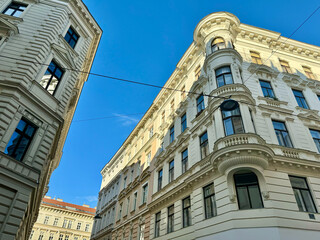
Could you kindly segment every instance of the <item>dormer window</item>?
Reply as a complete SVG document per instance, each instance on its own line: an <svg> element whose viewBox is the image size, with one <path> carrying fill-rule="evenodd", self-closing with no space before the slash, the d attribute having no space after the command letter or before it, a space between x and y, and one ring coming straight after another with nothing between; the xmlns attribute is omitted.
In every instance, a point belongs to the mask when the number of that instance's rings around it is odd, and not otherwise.
<svg viewBox="0 0 320 240"><path fill-rule="evenodd" d="M27 5L19 3L13 2L3 11L3 14L10 15L8 16L20 17L20 16L25 9L26 9Z"/></svg>
<svg viewBox="0 0 320 240"><path fill-rule="evenodd" d="M70 27L67 32L65 36L65 39L72 48L74 48L79 38L79 36L71 26Z"/></svg>
<svg viewBox="0 0 320 240"><path fill-rule="evenodd" d="M220 49L222 49L226 48L226 45L224 39L220 37L218 37L214 39L211 44L211 48L212 52L214 52Z"/></svg>

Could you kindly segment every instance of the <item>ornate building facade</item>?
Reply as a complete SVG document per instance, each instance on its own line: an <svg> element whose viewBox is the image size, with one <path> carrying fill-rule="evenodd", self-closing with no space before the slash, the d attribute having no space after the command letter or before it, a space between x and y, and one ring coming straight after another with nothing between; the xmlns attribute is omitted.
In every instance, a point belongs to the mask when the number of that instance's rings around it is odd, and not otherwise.
<svg viewBox="0 0 320 240"><path fill-rule="evenodd" d="M40 207L39 214L37 220L34 225L30 235L29 240L47 240L45 239L54 240L89 240L92 228L93 223L93 219L95 215L95 208L91 208L87 205L82 206L64 202L62 199L51 199L51 197L45 196L42 201Z"/></svg>
<svg viewBox="0 0 320 240"><path fill-rule="evenodd" d="M36 220L42 199L47 190L48 181L54 169L58 167L65 139L84 83L87 79L102 33L100 28L82 1L78 0L62 1L45 1L23 0L16 1L0 0L0 165L0 239L28 239L33 224Z"/></svg>
<svg viewBox="0 0 320 240"><path fill-rule="evenodd" d="M118 151L101 172L103 178L97 213L101 215L105 190L117 176L120 187L115 204L116 217L111 228L112 238L96 234L105 228L99 224L99 218L95 221L92 238L101 240L116 239L249 239L319 239L320 235L320 91L320 47L315 46L283 37L278 33L241 23L237 17L227 12L217 12L207 16L198 23L193 35L194 41L178 63L177 67L160 92L149 109ZM144 208L142 195L145 186L149 187ZM135 209L135 192L141 208Z"/></svg>

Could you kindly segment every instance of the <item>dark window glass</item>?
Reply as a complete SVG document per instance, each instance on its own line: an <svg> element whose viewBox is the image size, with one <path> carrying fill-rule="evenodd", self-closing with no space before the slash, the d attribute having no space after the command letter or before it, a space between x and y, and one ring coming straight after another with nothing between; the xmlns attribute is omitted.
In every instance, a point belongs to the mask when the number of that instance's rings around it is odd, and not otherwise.
<svg viewBox="0 0 320 240"><path fill-rule="evenodd" d="M163 169L159 170L158 175L158 191L162 189L162 182L163 170L161 170Z"/></svg>
<svg viewBox="0 0 320 240"><path fill-rule="evenodd" d="M208 139L207 132L203 133L200 137L200 147L201 155L201 159L205 158L209 153Z"/></svg>
<svg viewBox="0 0 320 240"><path fill-rule="evenodd" d="M183 210L183 227L187 227L191 225L191 205L190 196L182 200Z"/></svg>
<svg viewBox="0 0 320 240"><path fill-rule="evenodd" d="M275 98L275 96L272 88L271 83L266 81L260 80L260 82L259 80L260 84L264 97Z"/></svg>
<svg viewBox="0 0 320 240"><path fill-rule="evenodd" d="M229 84L233 84L233 80L231 70L229 66L225 66L227 67L222 67L218 69L215 70L216 78L218 87L220 87Z"/></svg>
<svg viewBox="0 0 320 240"><path fill-rule="evenodd" d="M181 153L182 157L182 174L186 172L188 169L188 149L186 149Z"/></svg>
<svg viewBox="0 0 320 240"><path fill-rule="evenodd" d="M13 2L3 11L3 14L10 15L10 16L19 17L25 9L26 9L27 5L19 3Z"/></svg>
<svg viewBox="0 0 320 240"><path fill-rule="evenodd" d="M170 129L170 143L174 141L174 127L173 125Z"/></svg>
<svg viewBox="0 0 320 240"><path fill-rule="evenodd" d="M320 100L320 95L317 95L319 102Z"/></svg>
<svg viewBox="0 0 320 240"><path fill-rule="evenodd" d="M279 143L279 145L287 147L293 147L291 140L285 125L283 122L275 121L274 120L272 121L274 128L275 132Z"/></svg>
<svg viewBox="0 0 320 240"><path fill-rule="evenodd" d="M311 130L310 128L310 132L317 148L319 153L320 153L320 131L316 130Z"/></svg>
<svg viewBox="0 0 320 240"><path fill-rule="evenodd" d="M52 61L49 66L45 73L40 82L40 85L44 88L51 94L53 95L55 92L62 78L64 72L63 71L54 61Z"/></svg>
<svg viewBox="0 0 320 240"><path fill-rule="evenodd" d="M159 237L160 235L160 226L161 216L161 212L158 212L155 216L155 237Z"/></svg>
<svg viewBox="0 0 320 240"><path fill-rule="evenodd" d="M244 129L241 116L240 110L241 109L237 108L231 111L222 111L223 120L226 136L234 134L244 133Z"/></svg>
<svg viewBox="0 0 320 240"><path fill-rule="evenodd" d="M211 44L211 48L212 52L214 52L220 49L222 49L226 48L226 45L224 39L220 37L218 37L214 39Z"/></svg>
<svg viewBox="0 0 320 240"><path fill-rule="evenodd" d="M79 38L79 36L72 27L70 27L67 32L65 36L65 39L69 44L72 48L74 48Z"/></svg>
<svg viewBox="0 0 320 240"><path fill-rule="evenodd" d="M316 213L316 208L310 192L310 190L307 183L305 178L293 176L289 176L290 181L293 189L296 200L300 211Z"/></svg>
<svg viewBox="0 0 320 240"><path fill-rule="evenodd" d="M309 109L308 105L302 92L302 91L292 89L294 95L299 106L300 107L307 109Z"/></svg>
<svg viewBox="0 0 320 240"><path fill-rule="evenodd" d="M35 125L28 121L22 118L18 124L18 125L10 139L6 147L5 152L8 155L14 158L20 162L23 158L33 138L35 132L37 128Z"/></svg>
<svg viewBox="0 0 320 240"><path fill-rule="evenodd" d="M169 183L173 181L174 179L174 160L172 160L169 164Z"/></svg>
<svg viewBox="0 0 320 240"><path fill-rule="evenodd" d="M197 100L197 113L201 113L205 108L204 101L204 97L202 93L197 99L196 102Z"/></svg>
<svg viewBox="0 0 320 240"><path fill-rule="evenodd" d="M172 205L168 207L168 221L167 232L170 233L174 231L174 205Z"/></svg>
<svg viewBox="0 0 320 240"><path fill-rule="evenodd" d="M146 203L147 199L148 189L148 184L145 184L143 187L142 202L142 204Z"/></svg>
<svg viewBox="0 0 320 240"><path fill-rule="evenodd" d="M187 121L186 112L181 118L181 132L184 132L187 127Z"/></svg>
<svg viewBox="0 0 320 240"><path fill-rule="evenodd" d="M214 184L213 183L203 188L204 196L205 212L205 216L206 218L210 218L216 216L217 214L217 210L215 196L214 188Z"/></svg>
<svg viewBox="0 0 320 240"><path fill-rule="evenodd" d="M253 172L249 172L247 173L243 173L235 174L234 177L238 201L239 209L248 209L263 208L263 203L261 197L258 181L257 177L256 176Z"/></svg>

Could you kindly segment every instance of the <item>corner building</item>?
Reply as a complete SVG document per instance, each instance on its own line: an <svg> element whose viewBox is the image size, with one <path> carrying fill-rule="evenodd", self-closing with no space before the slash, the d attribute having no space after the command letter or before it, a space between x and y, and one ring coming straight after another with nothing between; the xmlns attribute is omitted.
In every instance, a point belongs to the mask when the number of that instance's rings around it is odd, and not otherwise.
<svg viewBox="0 0 320 240"><path fill-rule="evenodd" d="M62 153L63 147L80 94L84 83L89 75L80 72L89 72L101 37L102 31L82 1L78 0L62 1L55 1L47 0L43 1L23 0L18 1L0 0L0 239L10 240L15 239L28 239L33 225L37 218L40 205L43 197L48 190L47 186L52 172L58 167Z"/></svg>
<svg viewBox="0 0 320 240"><path fill-rule="evenodd" d="M320 235L320 117L319 113L320 107L320 47L285 38L278 33L244 24L235 16L226 12L218 12L206 16L196 27L193 37L194 41L178 63L176 69L164 86L177 89L181 92L162 89L145 115L116 154L102 170L102 187L108 186L116 174L119 178L120 186L116 210L117 216L113 228L113 239L195 239L199 240L252 239L296 239L319 239ZM141 211L130 212L133 206L134 186L138 186L138 196L142 191L145 183L149 186L146 210L150 220L142 237L138 228L132 225ZM141 169L141 175L146 174L148 178L135 184L136 180L130 181L132 168L135 176L136 169ZM238 103L232 111L224 110L219 106L228 99L233 99ZM124 212L128 203L129 210L125 216ZM150 165L147 157L151 152ZM99 203L103 200L100 192ZM99 207L98 213L104 210Z"/></svg>

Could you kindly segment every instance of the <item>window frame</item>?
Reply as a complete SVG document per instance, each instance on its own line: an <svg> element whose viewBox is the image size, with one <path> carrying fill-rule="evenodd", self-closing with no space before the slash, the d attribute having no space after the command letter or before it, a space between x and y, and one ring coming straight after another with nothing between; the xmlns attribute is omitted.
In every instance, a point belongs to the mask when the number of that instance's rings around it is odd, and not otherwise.
<svg viewBox="0 0 320 240"><path fill-rule="evenodd" d="M175 140L174 133L175 132L174 125L170 127L170 143L171 143Z"/></svg>
<svg viewBox="0 0 320 240"><path fill-rule="evenodd" d="M292 70L290 66L288 61L283 60L279 59L279 62L281 66L282 70L282 71L287 73L292 74Z"/></svg>
<svg viewBox="0 0 320 240"><path fill-rule="evenodd" d="M222 87L226 85L234 84L233 76L232 72L231 67L230 65L224 65L226 66L222 66L216 69L215 68L215 73L217 88ZM219 74L217 74L218 69L219 70L224 68L228 68L229 70L228 72L224 72ZM226 75L230 75L231 77L232 83L226 83L226 79L225 77ZM219 85L219 83L218 78L222 76L223 78L223 85Z"/></svg>
<svg viewBox="0 0 320 240"><path fill-rule="evenodd" d="M208 135L206 130L204 133L203 133L199 136L200 144L200 153L201 155L200 154L201 159L203 159L209 155L209 148ZM205 151L207 152L205 156L203 156L202 149L206 149L204 148L208 149ZM202 137L204 136L206 135L206 138L203 142Z"/></svg>
<svg viewBox="0 0 320 240"><path fill-rule="evenodd" d="M78 32L71 26L73 25L70 25L64 37L65 40L69 45L72 49L76 49L75 48L80 38L80 34L78 34ZM70 43L71 39L72 40L75 42L73 46ZM71 36L70 37L69 40L66 39L67 35ZM78 39L74 39L73 35L74 37L74 34L77 38ZM73 31L72 32L70 35L69 30Z"/></svg>
<svg viewBox="0 0 320 240"><path fill-rule="evenodd" d="M180 119L181 121L181 133L182 133L186 130L187 126L187 116L185 112L181 117Z"/></svg>
<svg viewBox="0 0 320 240"><path fill-rule="evenodd" d="M200 96L197 97L196 102L197 111L197 115L200 115L205 109L204 96L202 92L200 95Z"/></svg>
<svg viewBox="0 0 320 240"><path fill-rule="evenodd" d="M305 73L307 78L314 80L315 80L315 76L310 67L304 66L302 66L303 69Z"/></svg>
<svg viewBox="0 0 320 240"><path fill-rule="evenodd" d="M168 216L167 223L167 233L171 233L174 232L174 204L170 205L167 209L167 218ZM172 213L170 213L170 211L172 208Z"/></svg>
<svg viewBox="0 0 320 240"><path fill-rule="evenodd" d="M203 187L203 194L205 215L205 219L208 219L217 216L217 209L215 195L215 190L210 194L207 197L206 194L206 188L207 188L212 186L214 190L214 184L213 182ZM212 211L209 216L207 209L207 199L210 199L210 203ZM213 203L211 198L211 197L213 197Z"/></svg>
<svg viewBox="0 0 320 240"><path fill-rule="evenodd" d="M255 51L250 51L250 55L251 57L252 63L260 65L262 65L262 61L260 53Z"/></svg>
<svg viewBox="0 0 320 240"><path fill-rule="evenodd" d="M191 199L189 195L188 197L187 197L183 199L182 200L182 224L183 228L184 228L188 227L192 225L191 220ZM188 200L189 200L189 206L185 206L185 201ZM187 222L185 225L185 211L187 214Z"/></svg>
<svg viewBox="0 0 320 240"><path fill-rule="evenodd" d="M242 118L241 110L240 109L240 105L239 107L231 111L225 111L221 110L222 117L224 128L225 136L228 136L236 134L240 134L245 133L245 130ZM239 128L237 128L235 127L235 123L237 119L239 120L240 118L242 132L237 131L235 130ZM231 119L232 131L232 132L230 135L227 131L227 127L228 125L226 124L229 119ZM230 112L230 116L224 116L226 112ZM236 114L233 113L237 110L238 113Z"/></svg>
<svg viewBox="0 0 320 240"><path fill-rule="evenodd" d="M292 89L292 92L299 107L306 109L310 109L307 101L304 95L302 90L294 89ZM300 96L297 94L301 94L301 96Z"/></svg>
<svg viewBox="0 0 320 240"><path fill-rule="evenodd" d="M272 85L270 81L266 81L266 80L259 79L259 83L264 97L275 99L276 98ZM261 82L262 83L265 83L269 85L268 87L262 86ZM266 94L265 96L265 92L264 89L266 89L267 96ZM270 96L270 92L272 93ZM274 96L271 96L272 95Z"/></svg>
<svg viewBox="0 0 320 240"><path fill-rule="evenodd" d="M52 59L49 64L42 77L39 83L43 89L45 89L49 94L53 96L56 94L57 90L59 87L60 83L61 83L63 78L66 73L65 68L61 67L60 64L57 63L55 59ZM50 86L51 82L54 76L58 82L52 93L49 92L48 89ZM45 87L41 84L42 80L46 74L48 72L50 73L50 77L48 81L48 82ZM55 74L57 70L58 68L61 72L61 76L58 78ZM54 66L54 71L51 71L50 69L50 65L53 64Z"/></svg>
<svg viewBox="0 0 320 240"><path fill-rule="evenodd" d="M154 233L155 238L160 236L160 232L161 216L161 210L159 213L158 211L155 215L155 235Z"/></svg>
<svg viewBox="0 0 320 240"><path fill-rule="evenodd" d="M148 188L148 183L147 183L143 185L142 188L142 197L141 195L142 199L142 204L145 204L147 202Z"/></svg>
<svg viewBox="0 0 320 240"><path fill-rule="evenodd" d="M174 159L170 161L169 163L169 167L168 176L169 174L168 179L168 183L171 183L174 179Z"/></svg>
<svg viewBox="0 0 320 240"><path fill-rule="evenodd" d="M292 148L294 147L288 130L286 126L286 123L282 121L274 120L272 118L272 122L276 137L277 137L278 143L281 146ZM288 138L290 141L291 146L283 145L280 144L279 139L277 133L278 130L281 134L281 138L284 143L287 142L283 139L285 139L284 135L281 133L286 132L289 138ZM284 125L285 130L280 129L276 129L274 125L274 122L281 123Z"/></svg>
<svg viewBox="0 0 320 240"><path fill-rule="evenodd" d="M158 182L157 191L160 191L162 188L163 172L163 169L159 169L161 170L158 170Z"/></svg>
<svg viewBox="0 0 320 240"><path fill-rule="evenodd" d="M188 172L188 148L184 149L181 153L182 170L182 174L184 174L187 170ZM185 151L187 153L185 157L184 156Z"/></svg>
<svg viewBox="0 0 320 240"><path fill-rule="evenodd" d="M310 133L311 136L315 144L319 154L320 152L320 137L319 138L315 137L313 137L312 131L315 132L317 132L319 135L320 136L320 131L315 129L309 129ZM317 143L318 141L318 145Z"/></svg>
<svg viewBox="0 0 320 240"><path fill-rule="evenodd" d="M226 46L226 42L225 42L224 38L220 37L218 37L214 38L211 42L211 53L215 52L219 50L227 48ZM218 40L223 40L219 42L214 42Z"/></svg>
<svg viewBox="0 0 320 240"><path fill-rule="evenodd" d="M22 16L25 11L29 5L27 4L16 1L11 1L10 3L1 13L6 15L9 16L18 18L22 18ZM10 9L11 9L14 11L10 14L6 14L5 12L9 10ZM14 6L14 4L18 5L18 8L12 7L13 4ZM17 16L13 15L16 13L19 12L21 13ZM24 7L24 8L21 12L20 7Z"/></svg>

